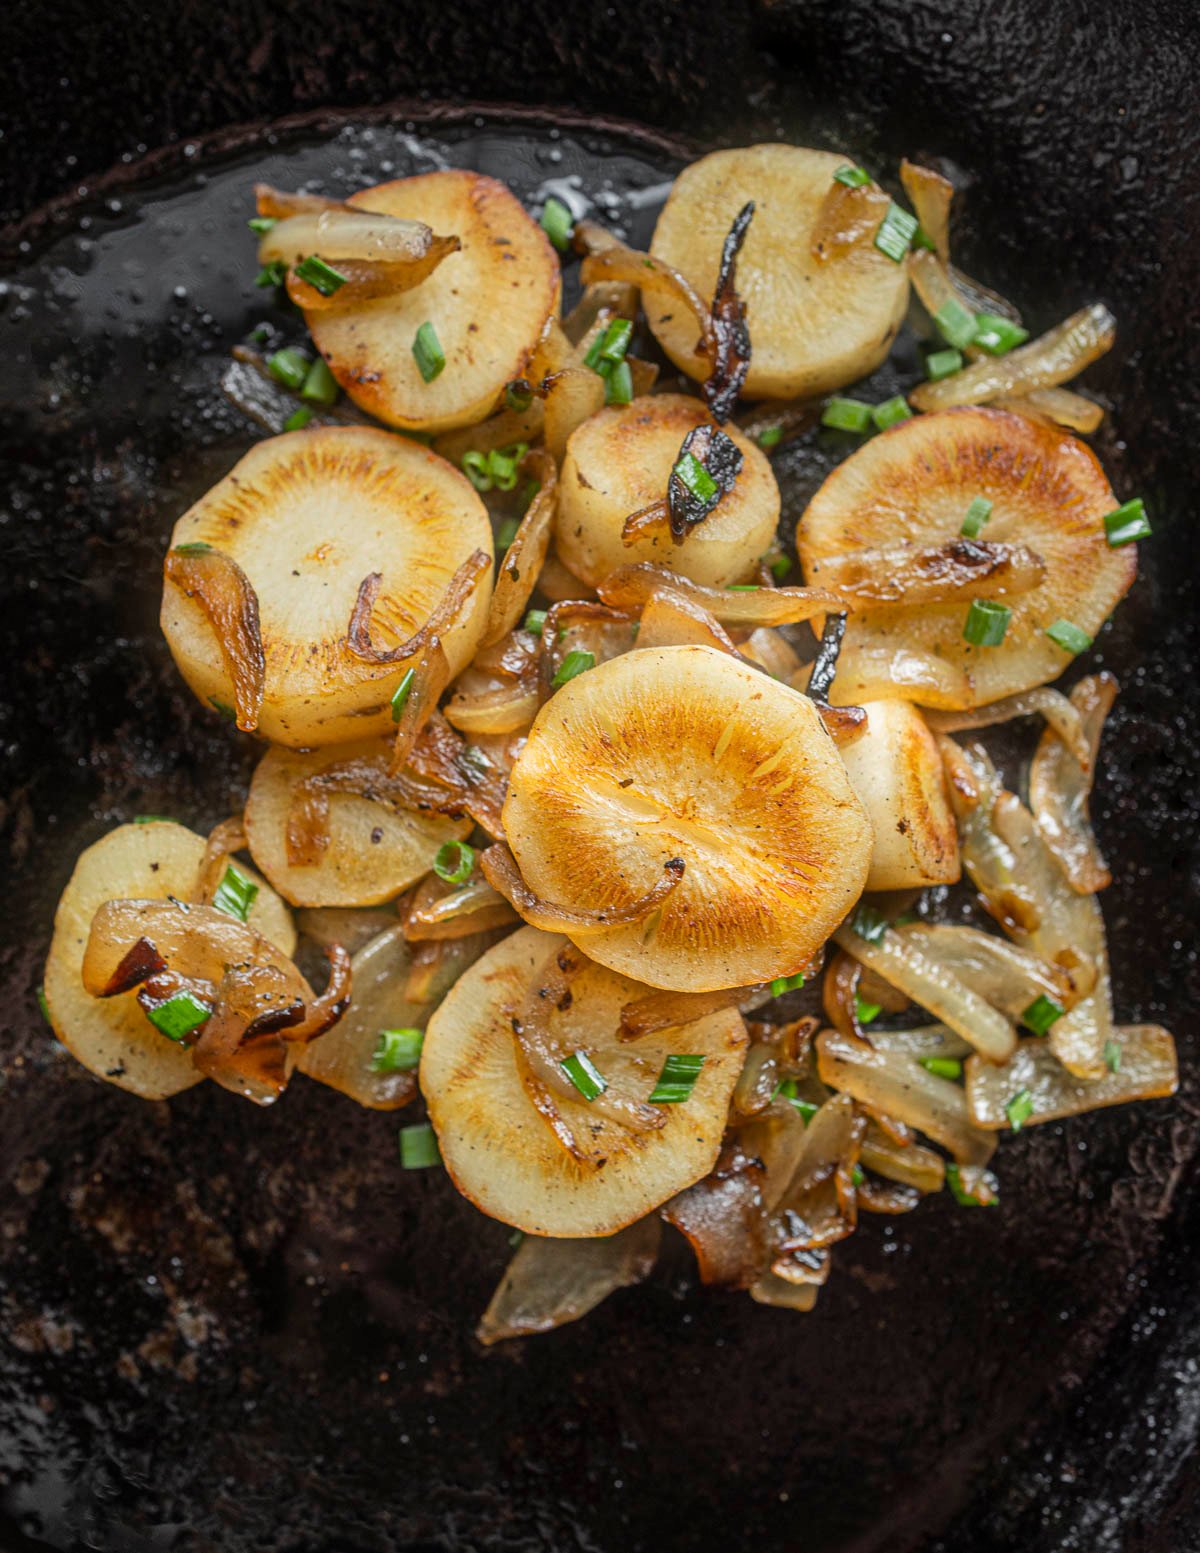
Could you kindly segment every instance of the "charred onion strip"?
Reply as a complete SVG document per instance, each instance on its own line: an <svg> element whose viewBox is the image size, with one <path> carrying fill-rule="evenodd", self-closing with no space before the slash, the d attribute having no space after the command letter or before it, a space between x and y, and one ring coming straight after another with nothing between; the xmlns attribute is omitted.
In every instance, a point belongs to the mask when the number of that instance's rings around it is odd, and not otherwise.
<svg viewBox="0 0 1200 1553"><path fill-rule="evenodd" d="M825 619L819 646L808 680L807 693L818 705L827 706L845 633L847 617L845 612L832 612Z"/></svg>
<svg viewBox="0 0 1200 1553"><path fill-rule="evenodd" d="M703 423L688 431L681 446L679 455L668 479L668 507L671 534L676 543L681 542L695 526L706 518L716 509L722 497L732 491L744 462L743 453L719 427ZM680 462L689 457L698 462L717 488L710 497L700 497L683 481L678 472Z"/></svg>
<svg viewBox="0 0 1200 1553"><path fill-rule="evenodd" d="M225 670L232 683L238 729L249 732L256 729L265 687L265 662L257 596L245 573L232 558L213 548L198 551L177 547L168 552L164 567L165 578L198 604L213 630Z"/></svg>
<svg viewBox="0 0 1200 1553"><path fill-rule="evenodd" d="M1056 726L1049 727L1041 737L1030 769L1029 786L1031 808L1043 838L1061 866L1073 891L1086 896L1108 886L1112 875L1100 851L1090 823L1088 803L1103 726L1119 689L1114 676L1105 673L1084 678L1072 690L1069 705L1080 720L1083 750L1067 745Z"/></svg>
<svg viewBox="0 0 1200 1553"><path fill-rule="evenodd" d="M998 725L1020 717L1040 714L1063 745L1086 772L1090 772L1093 758L1079 709L1061 692L1042 686L976 708L960 711L921 709L929 727L937 733L949 733Z"/></svg>
<svg viewBox="0 0 1200 1553"><path fill-rule="evenodd" d="M1039 586L1045 575L1045 561L1026 545L957 538L943 544L915 549L904 545L829 557L820 563L821 581L849 601L852 606L895 602L905 607L1027 592Z"/></svg>
<svg viewBox="0 0 1200 1553"><path fill-rule="evenodd" d="M443 785L450 799L493 836L503 836L501 813L507 790L507 772L476 745L468 745L440 714L434 714L425 725L410 755L410 768L424 779Z"/></svg>
<svg viewBox="0 0 1200 1553"><path fill-rule="evenodd" d="M536 449L527 453L521 463L521 471L538 481L539 487L520 523L515 537L500 561L486 625L481 640L481 647L493 645L519 625L548 553L556 506L557 466L548 453Z"/></svg>
<svg viewBox="0 0 1200 1553"><path fill-rule="evenodd" d="M737 260L755 211L755 203L751 200L746 202L735 218L723 243L721 259L711 309L711 334L713 342L710 374L701 387L711 413L720 425L732 416L750 364L751 341L746 319L746 307L736 290ZM673 505L673 532L677 522Z"/></svg>
<svg viewBox="0 0 1200 1553"><path fill-rule="evenodd" d="M621 609L640 610L656 589L665 588L682 594L707 610L723 623L750 626L772 626L803 621L844 606L844 601L837 594L825 589L797 587L767 589L759 588L752 591L723 590L699 584L655 563L642 562L619 567L601 582L597 591L605 604Z"/></svg>
<svg viewBox="0 0 1200 1553"><path fill-rule="evenodd" d="M686 864L682 858L671 858L663 866L663 875L649 891L626 906L591 912L544 901L527 886L508 847L499 842L481 853L480 865L487 880L513 907L526 922L545 931L576 936L640 922L663 903L683 878Z"/></svg>

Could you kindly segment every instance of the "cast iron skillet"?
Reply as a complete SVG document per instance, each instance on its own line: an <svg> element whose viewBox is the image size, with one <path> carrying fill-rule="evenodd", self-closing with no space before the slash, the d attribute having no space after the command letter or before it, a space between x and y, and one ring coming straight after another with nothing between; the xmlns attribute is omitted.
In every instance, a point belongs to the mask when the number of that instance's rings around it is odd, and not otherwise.
<svg viewBox="0 0 1200 1553"><path fill-rule="evenodd" d="M3 454L10 478L1 636L5 754L0 1103L0 1543L4 1548L375 1553L390 1549L924 1549L1174 1553L1200 1544L1194 1441L1200 1398L1195 1122L1197 654L1189 500L1198 470L1195 236L1200 227L1192 8L1182 3L858 0L753 7L456 4L281 8L205 0L174 8L74 3L0 12L0 49L20 112L0 141L12 275L0 320ZM628 192L670 175L686 146L781 136L844 148L882 168L906 152L944 154L973 180L958 244L965 266L1022 300L1040 327L1096 296L1120 315L1120 345L1090 381L1120 407L1102 454L1119 493L1146 495L1157 525L1138 582L1098 654L1123 680L1095 814L1117 878L1105 902L1121 1018L1163 1018L1180 1037L1184 1082L1177 1100L1039 1129L1004 1144L1002 1209L972 1214L940 1201L852 1240L814 1316L796 1317L700 1290L680 1245L652 1280L562 1333L484 1354L468 1334L508 1253L504 1237L432 1173L404 1176L394 1167L394 1123L308 1084L264 1115L209 1086L153 1106L91 1081L53 1046L34 1000L53 904L80 845L135 811L173 812L202 826L229 811L252 756L183 693L154 627L157 560L175 514L243 450L250 429L214 397L217 363L253 306L236 198L251 166L232 151L314 158L348 185L414 166L406 122L421 143L531 189L551 171ZM835 450L816 447L780 463L791 521ZM475 119L434 101L551 104L541 119L499 109ZM199 208L216 214L198 253L179 246ZM236 126L298 115L272 143ZM562 163L535 162L557 116ZM657 136L597 120L611 112L656 128ZM343 108L361 127L337 138Z"/></svg>

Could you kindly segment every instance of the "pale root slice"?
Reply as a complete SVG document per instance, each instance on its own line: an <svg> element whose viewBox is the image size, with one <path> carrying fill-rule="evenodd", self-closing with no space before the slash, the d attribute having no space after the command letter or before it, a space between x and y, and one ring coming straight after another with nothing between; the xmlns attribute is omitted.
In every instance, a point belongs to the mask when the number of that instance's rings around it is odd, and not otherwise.
<svg viewBox="0 0 1200 1553"><path fill-rule="evenodd" d="M629 652L570 680L544 705L512 770L503 819L508 841L527 886L541 899L587 913L619 914L649 894L674 858L684 862L683 878L645 921L590 930L578 940L588 957L652 986L693 992L745 986L793 973L806 964L861 894L873 843L870 824L835 747L810 699L709 646L670 646Z"/></svg>
<svg viewBox="0 0 1200 1553"><path fill-rule="evenodd" d="M82 965L95 912L109 900L192 900L205 849L204 839L179 824L164 821L124 824L82 852L57 907L53 940L45 968L44 991L53 1031L78 1061L98 1076L147 1099L163 1099L198 1083L203 1076L194 1066L190 1049L162 1035L149 1021L133 991L106 998L93 997L83 989ZM287 908L267 883L241 864L237 865L259 885L247 922L290 958L295 948L295 931Z"/></svg>
<svg viewBox="0 0 1200 1553"><path fill-rule="evenodd" d="M558 557L576 574L594 587L620 566L640 561L656 561L699 583L719 587L755 577L760 560L774 542L781 500L769 460L754 443L730 425L724 429L742 454L743 463L732 490L723 496L714 511L677 544L664 524L642 534L630 546L622 542L623 523L633 513L666 498L670 474L679 458L684 437L697 426L714 423L702 401L687 395L664 394L634 399L628 406L601 409L574 432L567 445L556 516L555 541Z"/></svg>
<svg viewBox="0 0 1200 1553"><path fill-rule="evenodd" d="M557 318L561 285L560 263L544 232L502 182L467 170L446 170L391 182L354 194L347 203L357 208L423 221L437 232L457 235L462 246L415 288L344 310L313 310L305 318L315 343L339 383L360 407L391 426L422 431L443 431L481 421L495 409L507 383L523 377L549 323ZM446 366L426 383L413 353L415 336L424 323L433 326Z"/></svg>
<svg viewBox="0 0 1200 1553"><path fill-rule="evenodd" d="M388 740L372 739L303 753L275 746L260 761L251 783L245 813L246 833L252 857L275 887L293 905L309 907L367 906L390 900L429 871L440 845L467 837L471 827L470 818L455 819L333 789L328 792L327 844L315 862L295 862L289 854L288 831L300 785L339 765L375 763L382 778L387 772L390 750Z"/></svg>
<svg viewBox="0 0 1200 1553"><path fill-rule="evenodd" d="M963 638L970 601L870 607L850 615L831 697L840 704L898 697L940 709L960 710L982 705L1056 679L1062 670L1062 651L1044 632L1057 621L1066 620L1094 636L1132 583L1136 570L1136 547L1109 548L1102 518L1118 504L1096 457L1084 444L1058 429L998 410L972 407L917 416L868 441L832 472L815 495L797 528L796 543L806 582L824 584L823 561L863 550L902 546L918 549L958 539L971 501L980 497L993 504L981 538L1027 546L1045 562L1044 580L1028 591L1003 598L1013 615L998 646L974 646Z"/></svg>
<svg viewBox="0 0 1200 1553"><path fill-rule="evenodd" d="M205 543L236 561L256 593L266 675L257 731L274 742L296 747L345 742L393 727L389 702L409 663L372 663L352 654L345 639L360 587L368 574L381 573L382 581L370 621L372 640L386 649L402 643L425 624L443 599L457 570L476 550L492 555L491 526L482 500L462 473L414 441L375 428L342 426L308 429L261 441L177 522L171 546ZM167 580L160 621L176 663L200 700L233 706L233 689L216 635L198 601ZM446 631L441 641L453 676L469 663L486 622L491 586L485 574L460 617Z"/></svg>
<svg viewBox="0 0 1200 1553"><path fill-rule="evenodd" d="M706 302L713 298L724 240L744 203L753 199L756 208L737 265L737 292L746 305L752 352L743 392L749 398L789 398L817 396L868 374L883 361L904 317L910 288L906 270L875 247L873 237L887 200L855 240L820 258L813 250L813 238L827 200L847 194L832 178L847 157L777 143L715 152L691 164L678 176L656 226L650 252L685 275ZM647 298L649 325L672 362L691 377L704 378L709 368L695 353L697 333L694 319L681 308L657 305Z"/></svg>
<svg viewBox="0 0 1200 1553"><path fill-rule="evenodd" d="M636 1220L710 1171L720 1147L729 1101L742 1064L747 1037L741 1016L733 1009L626 1044L618 1039L621 1007L645 990L599 966L587 965L572 983L569 1007L552 1013L549 1032L565 1056L582 1049L601 1073L630 1082L632 1064L640 1064L647 1098L669 1053L700 1055L706 1059L687 1101L661 1106L662 1126L637 1132L593 1113L585 1100L554 1099L560 1114L573 1131L591 1136L602 1164L569 1153L530 1099L518 1069L512 1021L550 958L567 940L526 926L497 944L463 974L427 1025L419 1081L445 1164L458 1189L482 1211L533 1234L555 1237L608 1236Z"/></svg>
<svg viewBox="0 0 1200 1553"><path fill-rule="evenodd" d="M875 838L866 886L868 891L886 891L953 883L960 877L961 867L956 822L950 805L942 758L935 739L918 711L911 704L897 700L866 703L867 723L865 732L840 750L851 784L870 816Z"/></svg>

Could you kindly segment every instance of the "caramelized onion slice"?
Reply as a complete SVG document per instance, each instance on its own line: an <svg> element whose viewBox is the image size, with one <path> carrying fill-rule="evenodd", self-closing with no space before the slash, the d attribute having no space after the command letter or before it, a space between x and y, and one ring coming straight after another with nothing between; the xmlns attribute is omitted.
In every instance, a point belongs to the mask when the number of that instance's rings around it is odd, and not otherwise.
<svg viewBox="0 0 1200 1553"><path fill-rule="evenodd" d="M855 248L871 245L890 204L888 195L873 184L852 188L832 179L829 188L818 210L809 243L812 258L820 264L843 259Z"/></svg>
<svg viewBox="0 0 1200 1553"><path fill-rule="evenodd" d="M661 1030L681 1026L724 1008L738 1007L745 1013L762 1003L771 994L762 988L737 988L699 993L660 991L650 993L623 1006L620 1018L620 1039L633 1040Z"/></svg>
<svg viewBox="0 0 1200 1553"><path fill-rule="evenodd" d="M942 1157L934 1151L916 1143L897 1144L872 1120L867 1127L860 1154L860 1162L866 1168L887 1179L913 1188L922 1193L941 1191L944 1184L945 1166Z"/></svg>
<svg viewBox="0 0 1200 1553"><path fill-rule="evenodd" d="M594 912L583 911L541 900L526 884L508 847L497 843L481 854L480 865L488 881L513 907L526 923L552 933L565 933L573 937L642 921L662 904L683 878L685 863L681 858L669 859L665 864L662 878L643 896L624 907Z"/></svg>
<svg viewBox="0 0 1200 1553"><path fill-rule="evenodd" d="M991 402L996 407L1060 426L1081 434L1095 433L1103 421L1105 413L1104 406L1083 395L1060 387L1051 387L1032 390L1025 394L999 397Z"/></svg>
<svg viewBox="0 0 1200 1553"><path fill-rule="evenodd" d="M211 905L213 896L219 887L226 871L229 857L246 848L247 843L243 819L239 816L234 816L219 823L207 838L204 855L198 872L193 898L203 904Z"/></svg>
<svg viewBox="0 0 1200 1553"><path fill-rule="evenodd" d="M1025 593L1040 585L1046 572L1043 558L1026 545L957 538L938 545L918 548L902 545L826 558L821 561L822 578L851 608L892 602L910 606Z"/></svg>
<svg viewBox="0 0 1200 1553"><path fill-rule="evenodd" d="M404 995L411 1002L425 1007L425 1016L447 994L461 975L505 934L502 929L474 933L468 937L444 940L419 941L412 944L411 965L404 987Z"/></svg>
<svg viewBox="0 0 1200 1553"><path fill-rule="evenodd" d="M754 1301L764 1305L810 1313L816 1306L818 1295L818 1285L809 1282L797 1283L783 1279L770 1270L751 1285L748 1292Z"/></svg>
<svg viewBox="0 0 1200 1553"><path fill-rule="evenodd" d="M708 611L721 622L752 627L782 625L811 619L828 611L846 607L838 595L825 589L799 587L744 590L735 589L723 590L696 583L654 563L642 562L617 568L598 587L599 596L605 604L622 609L640 610L656 590L664 588L679 593Z"/></svg>
<svg viewBox="0 0 1200 1553"><path fill-rule="evenodd" d="M453 696L445 707L445 717L454 726L467 735L505 735L527 729L536 715L540 703L537 679L535 674L523 682L498 686L488 690L472 691L465 688L460 677Z"/></svg>
<svg viewBox="0 0 1200 1553"><path fill-rule="evenodd" d="M545 383L544 416L544 437L548 454L561 463L570 436L581 425L604 407L606 394L605 381L598 373L583 365L570 365L549 376Z"/></svg>
<svg viewBox="0 0 1200 1553"><path fill-rule="evenodd" d="M947 733L998 725L1024 716L1041 715L1086 770L1090 770L1092 757L1079 709L1061 692L1042 686L978 707L960 711L922 709L922 714L933 732Z"/></svg>
<svg viewBox="0 0 1200 1553"><path fill-rule="evenodd" d="M1069 704L1079 721L1082 748L1067 745L1054 727L1048 728L1039 742L1030 771L1029 788L1032 812L1045 842L1058 861L1073 891L1086 895L1107 887L1112 876L1100 851L1090 823L1088 803L1104 723L1119 690L1114 676L1106 673L1086 677L1073 687Z"/></svg>
<svg viewBox="0 0 1200 1553"><path fill-rule="evenodd" d="M557 466L548 453L534 450L527 453L521 463L521 471L537 480L539 487L521 521L514 539L500 560L487 622L481 640L482 648L495 643L519 626L548 553L557 499Z"/></svg>
<svg viewBox="0 0 1200 1553"><path fill-rule="evenodd" d="M288 863L296 867L319 865L329 845L330 796L336 793L358 796L397 812L409 811L451 814L460 813L456 800L440 789L420 781L407 771L391 771L382 748L378 757L359 756L335 762L296 783L288 813L285 844Z"/></svg>
<svg viewBox="0 0 1200 1553"><path fill-rule="evenodd" d="M1103 1076L1084 1081L1066 1071L1045 1039L1022 1040L1011 1060L999 1068L970 1058L966 1066L967 1101L973 1121L980 1128L999 1130L1012 1125L1007 1108L1016 1096L1028 1094L1033 1110L1021 1123L1023 1127L1130 1101L1171 1096L1178 1088L1178 1061L1173 1037L1161 1026L1117 1026L1111 1033L1111 1064Z"/></svg>
<svg viewBox="0 0 1200 1553"><path fill-rule="evenodd" d="M912 923L893 930L904 943L914 946L927 960L947 970L1015 1023L1040 995L1068 1009L1080 996L1066 968L1048 963L1034 953L993 935L964 925Z"/></svg>
<svg viewBox="0 0 1200 1553"><path fill-rule="evenodd" d="M768 1218L761 1188L766 1172L762 1159L742 1147L736 1138L725 1145L710 1175L670 1200L660 1211L664 1219L686 1237L695 1255L701 1280L704 1284L735 1288L746 1288L761 1275L769 1259Z"/></svg>
<svg viewBox="0 0 1200 1553"><path fill-rule="evenodd" d="M653 592L643 608L636 643L638 649L693 644L709 646L735 657L742 657L729 635L711 612L685 594L663 586Z"/></svg>
<svg viewBox="0 0 1200 1553"><path fill-rule="evenodd" d="M403 934L410 941L456 938L519 922L519 918L507 901L483 877L473 876L460 886L448 886L431 873L416 890L405 917Z"/></svg>
<svg viewBox="0 0 1200 1553"><path fill-rule="evenodd" d="M347 630L346 645L354 655L373 665L398 664L414 658L461 617L469 605L474 591L489 568L490 560L485 551L476 549L456 571L444 596L425 624L408 639L391 648L377 647L371 637L370 622L382 581L382 573L369 573L360 585Z"/></svg>
<svg viewBox="0 0 1200 1553"><path fill-rule="evenodd" d="M585 1316L613 1291L643 1281L652 1270L658 1254L661 1235L660 1220L652 1214L610 1236L585 1239L555 1239L526 1235L515 1253L478 1326L476 1336L484 1345L551 1330Z"/></svg>
<svg viewBox="0 0 1200 1553"><path fill-rule="evenodd" d="M696 355L714 359L716 346L709 309L689 281L677 270L649 254L628 248L596 223L585 221L576 225L576 240L587 250L579 274L585 287L597 282L621 283L636 288L640 294L692 314L697 330Z"/></svg>
<svg viewBox="0 0 1200 1553"><path fill-rule="evenodd" d="M948 264L950 255L949 222L954 189L950 181L933 170L914 163L905 158L901 162L899 171L902 185L911 202L921 227L932 241L937 254L944 264Z"/></svg>
<svg viewBox="0 0 1200 1553"><path fill-rule="evenodd" d="M233 687L237 727L245 732L256 729L265 686L265 662L257 596L245 573L233 558L208 546L201 550L186 546L171 549L164 564L165 579L198 604L214 632L224 666Z"/></svg>

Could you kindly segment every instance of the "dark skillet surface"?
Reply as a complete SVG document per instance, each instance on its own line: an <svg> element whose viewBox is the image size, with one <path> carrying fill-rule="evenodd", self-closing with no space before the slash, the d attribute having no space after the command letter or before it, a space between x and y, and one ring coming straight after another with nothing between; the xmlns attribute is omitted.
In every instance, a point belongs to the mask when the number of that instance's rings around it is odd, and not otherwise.
<svg viewBox="0 0 1200 1553"><path fill-rule="evenodd" d="M468 1334L508 1253L504 1236L432 1174L402 1176L394 1161L395 1118L371 1116L308 1084L264 1116L208 1086L156 1107L94 1083L51 1045L31 1003L53 903L78 848L119 818L149 809L208 823L229 810L251 756L182 692L154 626L157 562L173 516L247 445L248 429L212 395L222 349L265 304L251 293L240 209L205 237L218 262L124 276L110 318L95 295L74 304L70 240L38 271L60 302L9 295L4 396L36 408L5 419L4 457L16 465L5 620L8 886L4 901L4 1118L0 1141L4 1345L0 1371L10 1545L115 1549L706 1548L720 1541L768 1548L1181 1549L1198 1544L1193 1467L1200 1301L1193 1259L1195 908L1195 701L1182 705L1196 651L1187 498L1195 470L1195 368L1183 336L1196 264L1180 247L1192 124L1175 116L1186 61L1161 34L1138 50L1100 20L1070 46L1106 62L1071 105L1062 103L1061 62L1039 80L1022 7L993 11L998 49L1026 48L1005 105L974 112L989 78L975 40L976 75L943 63L936 11L859 13L840 55L824 7L809 7L808 38L844 106L837 119L803 104L811 63L759 103L759 126L839 142L880 165L906 148L946 150L979 174L959 249L967 265L1028 303L1038 325L1099 294L1122 316L1122 349L1092 381L1120 394L1119 444L1103 449L1117 491L1149 495L1159 531L1101 655L1126 685L1108 743L1096 819L1118 876L1106 900L1120 1018L1163 1017L1180 1035L1186 1084L1177 1100L1036 1130L1003 1146L1004 1207L982 1215L939 1201L893 1224L873 1220L845 1249L815 1315L798 1318L699 1290L679 1247L654 1280L560 1334L484 1355ZM394 134L356 136L302 166L359 182L412 166ZM454 160L502 173L527 193L551 168L524 169L506 137L487 134L452 148ZM623 189L670 174L661 149L614 165L565 141L593 193L608 170ZM661 99L686 106L713 56L695 39L682 41ZM791 518L839 446L780 459ZM11 352L32 336L39 369L31 396ZM911 103L869 124L866 59L875 99ZM128 209L96 217L89 239L128 222Z"/></svg>

